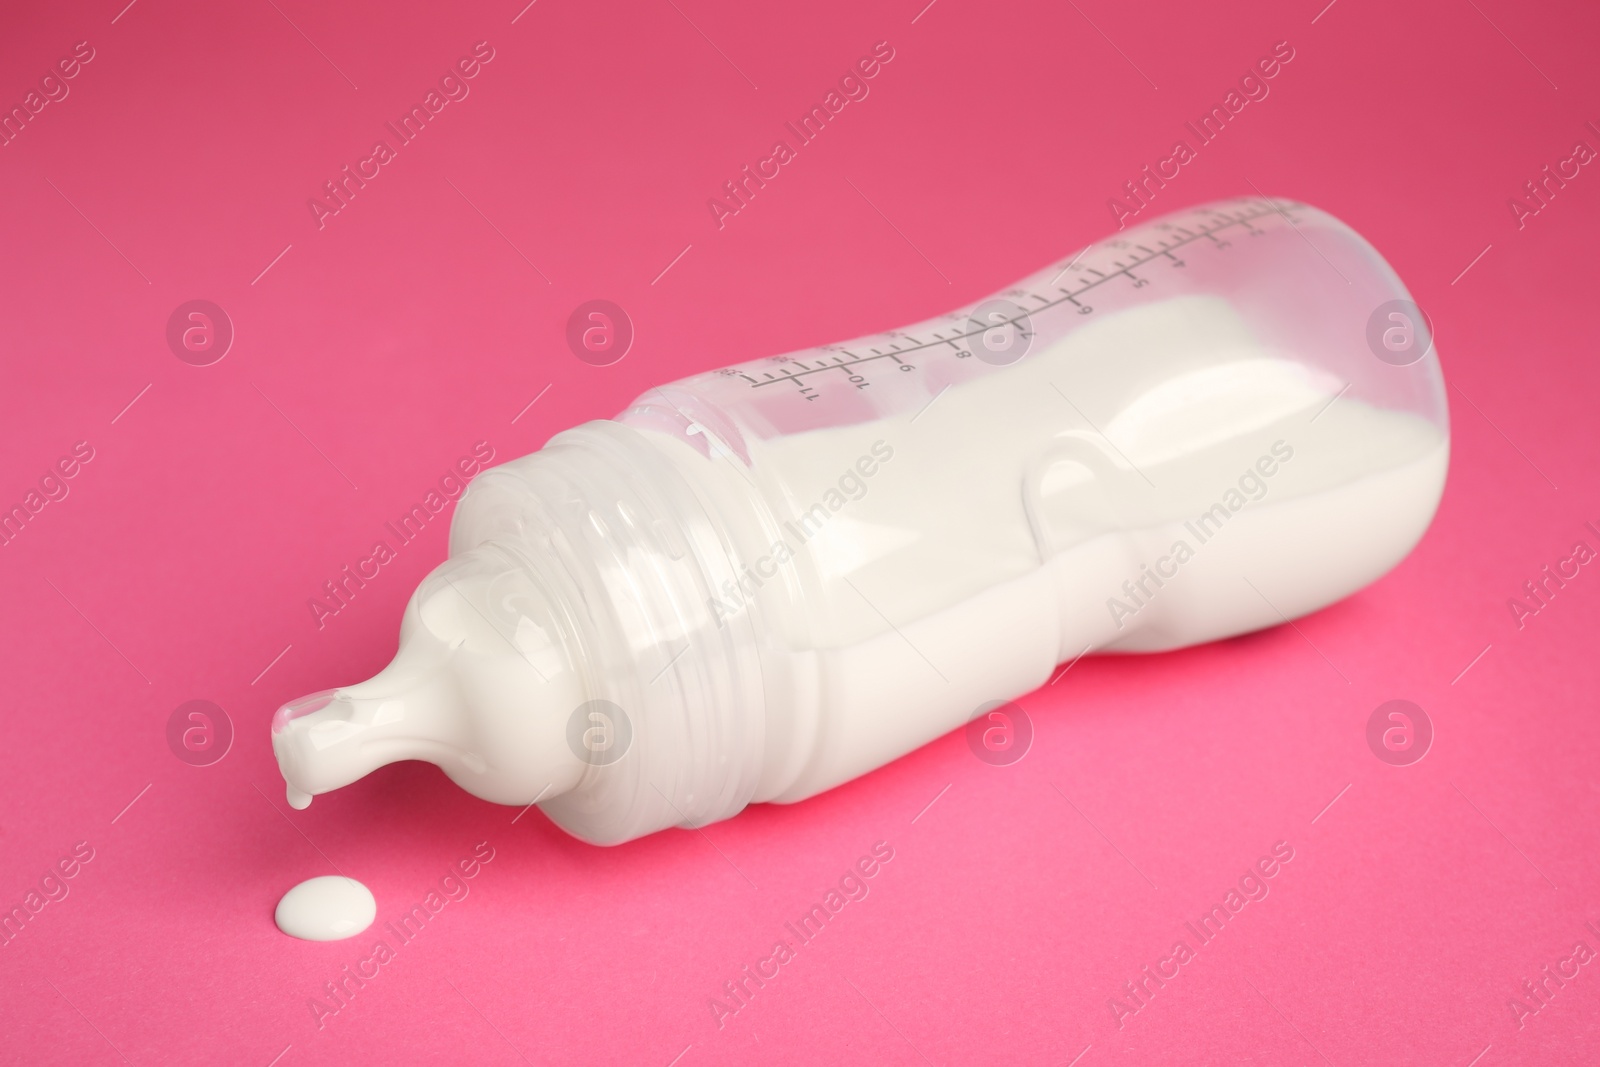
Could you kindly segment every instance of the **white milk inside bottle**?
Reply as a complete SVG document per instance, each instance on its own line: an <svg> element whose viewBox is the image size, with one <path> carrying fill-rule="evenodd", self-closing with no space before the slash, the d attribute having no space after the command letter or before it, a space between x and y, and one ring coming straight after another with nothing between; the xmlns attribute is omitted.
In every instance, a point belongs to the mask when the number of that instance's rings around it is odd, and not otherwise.
<svg viewBox="0 0 1600 1067"><path fill-rule="evenodd" d="M729 817L753 801L796 802L869 771L1044 683L1058 665L1088 653L1155 652L1275 625L1345 597L1393 567L1423 535L1441 495L1449 456L1445 398L1428 326L1391 269L1357 233L1313 207L1257 199L1216 204L1125 231L969 309L887 334L727 368L651 390L620 416L559 433L543 450L485 472L463 497L451 529L451 557L422 583L407 609L396 660L374 679L287 704L274 719L274 747L296 804L399 759L429 759L466 789L499 803L540 806L570 833L601 844Z"/></svg>

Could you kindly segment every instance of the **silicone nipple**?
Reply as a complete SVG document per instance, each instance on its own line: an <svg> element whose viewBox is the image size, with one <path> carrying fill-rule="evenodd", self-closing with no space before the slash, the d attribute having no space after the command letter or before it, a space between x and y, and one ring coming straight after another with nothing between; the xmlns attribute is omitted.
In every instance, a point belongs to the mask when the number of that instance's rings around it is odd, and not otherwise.
<svg viewBox="0 0 1600 1067"><path fill-rule="evenodd" d="M273 734L280 733L290 721L316 712L331 703L338 692L334 688L313 693L289 702L281 706L274 715L271 726Z"/></svg>
<svg viewBox="0 0 1600 1067"><path fill-rule="evenodd" d="M588 766L566 740L569 713L586 700L581 676L569 664L543 596L512 557L499 548L485 547L445 561L421 584L409 603L394 660L376 675L364 681L298 698L280 707L272 719L272 744L292 808L303 809L314 796L349 784L382 766L404 760L421 760L437 765L451 778L483 798L524 805L537 795L557 796L576 785Z"/></svg>
<svg viewBox="0 0 1600 1067"><path fill-rule="evenodd" d="M275 736L282 731L290 721L315 713L330 704L338 691L330 689L310 694L285 704L275 712L272 722L272 732ZM305 810L311 804L312 794L298 788L293 783L286 783L286 799L292 809Z"/></svg>
<svg viewBox="0 0 1600 1067"><path fill-rule="evenodd" d="M346 785L384 764L406 759L423 759L443 764L456 754L456 698L443 655L425 640L404 643L394 662L375 677L357 685L310 694L279 707L272 721L272 744L285 779L287 801L294 809L305 809L316 794Z"/></svg>

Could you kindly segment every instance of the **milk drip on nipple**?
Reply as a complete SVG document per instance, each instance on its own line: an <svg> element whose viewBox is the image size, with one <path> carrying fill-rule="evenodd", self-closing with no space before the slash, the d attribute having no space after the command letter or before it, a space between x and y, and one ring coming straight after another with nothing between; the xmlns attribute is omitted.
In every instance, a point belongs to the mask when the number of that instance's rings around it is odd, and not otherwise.
<svg viewBox="0 0 1600 1067"><path fill-rule="evenodd" d="M1213 204L1122 232L976 305L889 333L717 370L647 391L623 414L558 433L543 449L480 474L463 496L452 522L449 557L423 581L405 609L396 658L374 678L286 703L273 719L273 746L295 807L396 760L426 759L479 798L540 809L573 835L602 845L730 817L752 802L797 802L865 773L1046 682L1057 665L1086 653L1155 653L1279 624L1348 596L1391 569L1422 538L1442 493L1449 457L1445 391L1428 323L1382 257L1347 225L1307 205L1251 199Z"/></svg>

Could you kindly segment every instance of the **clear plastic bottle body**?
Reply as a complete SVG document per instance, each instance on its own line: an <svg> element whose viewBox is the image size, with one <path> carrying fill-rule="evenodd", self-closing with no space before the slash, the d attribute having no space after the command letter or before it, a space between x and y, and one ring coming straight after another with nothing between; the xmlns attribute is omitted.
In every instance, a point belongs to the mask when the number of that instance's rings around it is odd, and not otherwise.
<svg viewBox="0 0 1600 1067"><path fill-rule="evenodd" d="M1158 651L1276 624L1346 596L1390 569L1421 537L1441 494L1449 450L1443 385L1427 326L1384 260L1350 228L1314 208L1255 200L1212 205L1125 231L969 309L877 337L744 364L650 390L618 418L558 434L544 450L485 472L467 492L452 523L451 558L419 591L407 624L437 646L479 731L450 739L462 757L429 755L467 789L505 803L535 801L577 836L603 843L730 816L752 801L797 801L866 772L1045 682L1056 665L1091 651ZM616 761L561 751L580 698L625 718L631 748Z"/></svg>
<svg viewBox="0 0 1600 1067"><path fill-rule="evenodd" d="M947 387L1000 373L1116 314L1186 297L1221 299L1234 309L1258 348L1351 385L1350 395L1375 407L1410 412L1444 428L1448 417L1443 388L1425 321L1416 323L1415 339L1400 356L1374 358L1367 331L1375 310L1410 297L1396 274L1364 238L1332 215L1296 202L1249 198L1199 207L1151 221L1086 247L985 300L913 326L712 371L647 391L618 421L678 434L704 455L710 455L709 435L722 439L748 464L750 442L916 413ZM1032 340L1018 349L992 336L981 349L973 346L1007 317L1001 303L1013 305ZM1176 356L1162 352L1128 354L1147 374L1138 384L1158 385L1172 376ZM1097 412L1107 422L1117 412Z"/></svg>
<svg viewBox="0 0 1600 1067"><path fill-rule="evenodd" d="M1042 685L1056 665L1087 651L1155 651L1269 626L1337 600L1389 570L1422 535L1441 493L1448 452L1444 389L1427 327L1389 265L1350 227L1305 205L1253 200L1214 205L1145 225L1094 246L970 308L887 334L728 368L648 392L617 421L641 430L696 484L737 542L736 577L712 593L718 620L756 612L765 662L783 686L768 692L767 726L788 738L783 766L769 766L755 799L799 800L877 766L965 722L981 707ZM1387 349L1373 323L1403 336Z"/></svg>

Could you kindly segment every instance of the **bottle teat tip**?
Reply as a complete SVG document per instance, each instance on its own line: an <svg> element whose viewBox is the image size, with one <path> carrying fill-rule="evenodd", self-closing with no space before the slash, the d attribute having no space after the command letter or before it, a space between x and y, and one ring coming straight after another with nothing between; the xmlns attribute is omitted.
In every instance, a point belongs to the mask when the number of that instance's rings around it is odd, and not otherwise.
<svg viewBox="0 0 1600 1067"><path fill-rule="evenodd" d="M309 807L314 795L298 789L290 783L286 788L287 801L290 807L296 810L303 810Z"/></svg>
<svg viewBox="0 0 1600 1067"><path fill-rule="evenodd" d="M271 728L273 734L281 733L290 721L317 712L332 702L337 692L335 689L326 689L291 701L278 708L272 719Z"/></svg>

